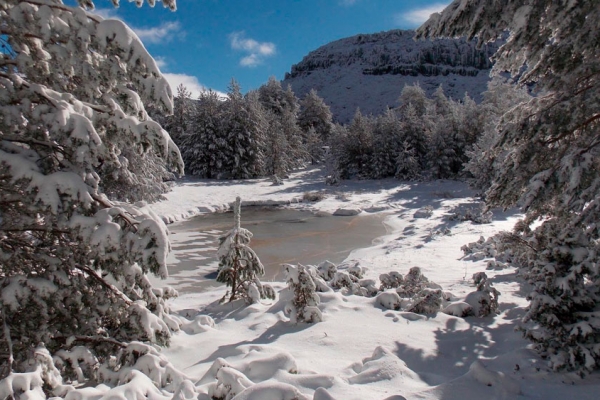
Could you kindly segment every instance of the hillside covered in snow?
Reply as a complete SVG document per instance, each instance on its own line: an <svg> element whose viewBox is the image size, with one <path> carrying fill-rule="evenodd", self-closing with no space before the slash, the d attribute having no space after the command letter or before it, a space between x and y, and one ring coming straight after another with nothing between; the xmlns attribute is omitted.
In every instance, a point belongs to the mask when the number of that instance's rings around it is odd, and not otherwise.
<svg viewBox="0 0 600 400"><path fill-rule="evenodd" d="M316 90L330 107L336 120L344 123L350 121L358 106L364 114L382 114L387 107L395 107L403 87L418 82L429 96L439 85L443 86L446 95L455 99L463 98L465 91L478 102L481 98L480 94L486 90L492 64L489 57L498 49L498 44L488 44L477 50L475 42L468 42L463 39L414 40L414 31L404 30L393 30L374 34L362 34L332 42L311 52L300 62L294 65L283 81L284 86L290 85L297 96L302 97L312 89Z"/></svg>

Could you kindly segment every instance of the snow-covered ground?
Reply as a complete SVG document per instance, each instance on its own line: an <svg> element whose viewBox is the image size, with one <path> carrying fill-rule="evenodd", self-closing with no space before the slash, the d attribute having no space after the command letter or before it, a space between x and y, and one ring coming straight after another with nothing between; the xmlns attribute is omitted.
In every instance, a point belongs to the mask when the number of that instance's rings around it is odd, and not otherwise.
<svg viewBox="0 0 600 400"><path fill-rule="evenodd" d="M600 379L596 373L583 380L573 375L548 372L544 362L515 329L525 311L527 290L518 283L514 269L486 270L487 260L473 261L462 253L461 246L512 227L519 215L508 212L495 212L492 224L452 221L447 217L452 213L478 207L477 199L464 183L452 181L402 183L395 180L367 181L345 181L336 187L325 186L319 168L295 173L281 186L272 186L270 180L230 181L184 181L166 196L168 200L149 206L167 222L184 219L200 213L224 210L238 195L249 204L287 204L292 207L331 213L340 208L362 210L363 214L378 212L386 214L387 235L374 239L371 247L353 251L348 258L367 268L366 277L378 281L380 274L395 271L406 274L411 267L418 266L429 280L439 284L459 302L476 289L471 278L475 272L485 271L500 294L498 315L482 318L460 318L440 312L430 315L385 309L374 298L353 295L344 290L319 293L324 321L315 324L291 323L284 313L285 297L249 306L241 303L219 304L226 287L185 295L171 301L172 311L186 321L163 354L195 383L200 399L209 399L208 393L241 393L234 399L403 399L596 399L600 390ZM301 202L306 191L322 191L326 197L320 202ZM217 370L224 386L215 387ZM273 285L278 292L286 286L282 281ZM177 252L170 259L177 262Z"/></svg>

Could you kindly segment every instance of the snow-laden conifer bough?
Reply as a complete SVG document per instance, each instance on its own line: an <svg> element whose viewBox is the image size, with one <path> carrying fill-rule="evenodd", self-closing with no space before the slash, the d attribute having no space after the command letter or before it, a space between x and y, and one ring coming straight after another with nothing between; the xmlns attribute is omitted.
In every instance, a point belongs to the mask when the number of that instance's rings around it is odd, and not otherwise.
<svg viewBox="0 0 600 400"><path fill-rule="evenodd" d="M514 234L502 236L503 242L515 255L512 262L522 268L521 274L533 284L530 307L524 319L538 324L524 329L524 333L548 359L550 366L556 370L565 369L586 372L600 367L600 315L598 311L600 276L598 255L600 236L600 170L597 163L600 158L600 42L600 8L597 0L527 0L455 0L440 14L435 14L417 31L420 37L459 36L477 37L480 43L494 40L509 31L508 39L494 57L496 62L493 72L509 71L520 85L529 85L536 96L506 113L500 121L487 162L492 173L485 199L490 207L504 207L521 206L526 213L525 219L516 225Z"/></svg>
<svg viewBox="0 0 600 400"><path fill-rule="evenodd" d="M167 387L174 393L186 380L152 345L168 345L172 331L179 330L180 321L169 315L165 300L177 294L173 289L154 289L146 274L167 277L166 256L169 249L166 226L154 213L142 208L144 200L156 200L168 189L165 180L184 171L179 151L166 132L146 114L145 105L151 105L172 113L172 94L165 79L137 36L120 20L105 20L88 12L95 7L90 0L79 0L79 7L68 7L59 0L8 0L0 2L0 31L9 51L0 55L0 269L2 336L0 340L0 398L64 396L86 381L105 382L104 394L116 398L160 397L160 387ZM175 10L175 0L163 0L163 5Z"/></svg>

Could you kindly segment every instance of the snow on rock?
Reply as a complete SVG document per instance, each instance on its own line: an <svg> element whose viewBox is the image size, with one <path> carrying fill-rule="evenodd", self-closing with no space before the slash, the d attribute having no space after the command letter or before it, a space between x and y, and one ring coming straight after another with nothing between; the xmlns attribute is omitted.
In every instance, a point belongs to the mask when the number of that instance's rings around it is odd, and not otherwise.
<svg viewBox="0 0 600 400"><path fill-rule="evenodd" d="M359 214L363 211L362 210L358 208L339 208L332 214L335 216L354 216Z"/></svg>
<svg viewBox="0 0 600 400"><path fill-rule="evenodd" d="M442 311L446 314L455 316L463 318L470 315L473 315L473 307L468 303L460 301L451 303L445 307Z"/></svg>
<svg viewBox="0 0 600 400"><path fill-rule="evenodd" d="M385 308L385 309L396 310L400 310L401 304L401 298L395 290L388 290L377 295L376 299L376 303Z"/></svg>

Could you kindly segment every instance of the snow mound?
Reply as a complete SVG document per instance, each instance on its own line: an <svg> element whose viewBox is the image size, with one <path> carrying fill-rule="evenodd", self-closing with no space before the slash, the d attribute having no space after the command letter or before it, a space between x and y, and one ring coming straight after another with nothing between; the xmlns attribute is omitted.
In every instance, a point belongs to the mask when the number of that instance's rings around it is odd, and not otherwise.
<svg viewBox="0 0 600 400"><path fill-rule="evenodd" d="M332 214L335 216L354 216L359 214L363 211L362 210L358 208L339 208Z"/></svg>
<svg viewBox="0 0 600 400"><path fill-rule="evenodd" d="M406 363L388 350L379 345L374 351L372 356L364 359L361 363L357 363L352 366L352 370L357 374L349 378L348 382L352 384L367 384L387 380L397 380L403 383L410 381L422 382L419 376L406 365Z"/></svg>
<svg viewBox="0 0 600 400"><path fill-rule="evenodd" d="M510 395L517 395L521 394L521 388L518 382L514 379L504 374L504 373L487 369L480 361L475 361L470 366L468 375L475 379L479 383L488 386L494 386L499 388L504 393Z"/></svg>
<svg viewBox="0 0 600 400"><path fill-rule="evenodd" d="M416 211L413 216L415 218L428 218L432 216L433 212L433 208L431 206L428 206L421 208Z"/></svg>
<svg viewBox="0 0 600 400"><path fill-rule="evenodd" d="M302 394L293 386L285 383L273 382L263 382L252 386L243 391L233 398L233 400L310 400L310 398Z"/></svg>
<svg viewBox="0 0 600 400"><path fill-rule="evenodd" d="M180 327L184 332L190 335L201 333L205 332L214 328L215 324L214 320L210 316L202 315L198 315L191 321L185 323Z"/></svg>

